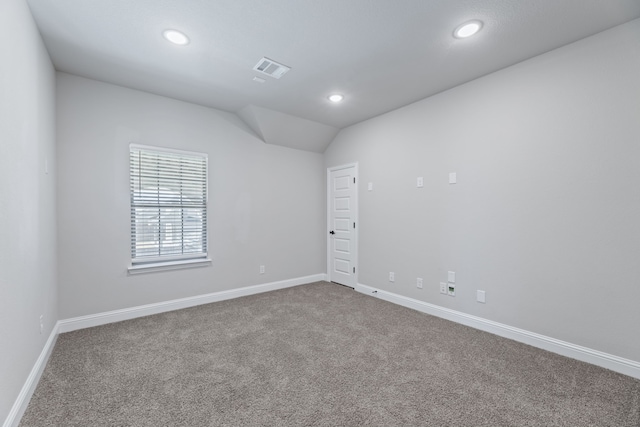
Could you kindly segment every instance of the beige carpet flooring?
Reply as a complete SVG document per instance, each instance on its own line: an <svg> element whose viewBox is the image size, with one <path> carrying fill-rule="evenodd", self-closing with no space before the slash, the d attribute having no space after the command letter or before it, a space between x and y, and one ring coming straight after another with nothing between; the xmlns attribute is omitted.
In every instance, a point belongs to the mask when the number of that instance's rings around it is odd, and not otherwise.
<svg viewBox="0 0 640 427"><path fill-rule="evenodd" d="M49 426L506 426L640 426L640 381L629 377L366 296L339 285L322 282L61 334L20 426L24 427Z"/></svg>

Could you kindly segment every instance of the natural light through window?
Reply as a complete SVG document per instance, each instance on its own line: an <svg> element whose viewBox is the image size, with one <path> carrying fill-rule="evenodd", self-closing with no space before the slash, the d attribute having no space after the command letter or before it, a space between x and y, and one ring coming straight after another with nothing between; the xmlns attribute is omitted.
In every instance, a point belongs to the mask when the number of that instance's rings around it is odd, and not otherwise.
<svg viewBox="0 0 640 427"><path fill-rule="evenodd" d="M141 266L201 259L207 258L207 155L205 154L131 144L130 149L131 240L131 252L132 264Z"/></svg>

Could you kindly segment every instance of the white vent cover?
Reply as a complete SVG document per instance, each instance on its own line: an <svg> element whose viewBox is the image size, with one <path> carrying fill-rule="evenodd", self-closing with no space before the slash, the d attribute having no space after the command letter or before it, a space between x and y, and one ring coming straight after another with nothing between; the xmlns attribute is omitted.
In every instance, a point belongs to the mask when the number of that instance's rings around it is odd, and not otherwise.
<svg viewBox="0 0 640 427"><path fill-rule="evenodd" d="M278 79L288 72L291 68L264 57L253 67L254 70L272 77Z"/></svg>

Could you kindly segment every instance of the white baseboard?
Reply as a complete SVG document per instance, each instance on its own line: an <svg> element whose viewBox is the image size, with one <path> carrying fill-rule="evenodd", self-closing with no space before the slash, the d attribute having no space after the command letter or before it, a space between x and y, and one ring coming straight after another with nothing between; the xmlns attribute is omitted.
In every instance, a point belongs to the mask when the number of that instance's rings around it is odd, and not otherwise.
<svg viewBox="0 0 640 427"><path fill-rule="evenodd" d="M246 287L175 300L84 316L58 321L53 329L10 412L4 422L2 427L17 427L28 405L56 342L58 334L71 331L195 306L245 296L326 280L327 274L318 274L298 278ZM358 283L356 291L422 312L449 320L559 354L609 369L632 377L640 379L640 362L630 360L503 324L389 292Z"/></svg>
<svg viewBox="0 0 640 427"><path fill-rule="evenodd" d="M140 317L206 304L255 294L326 280L326 274L317 274L275 282L250 286L191 297L184 298L157 303L83 316L58 321L59 327L57 332L62 333Z"/></svg>
<svg viewBox="0 0 640 427"><path fill-rule="evenodd" d="M553 338L457 311L361 284L357 284L356 291L372 296L406 307L497 335L562 355L618 372L635 378L640 379L640 362L634 361Z"/></svg>
<svg viewBox="0 0 640 427"><path fill-rule="evenodd" d="M57 322L18 396L2 427L17 427L24 413L35 390L57 340L58 334L71 331L160 313L245 296L326 280L328 275L322 273L303 277L234 289L197 296L101 313L62 320Z"/></svg>
<svg viewBox="0 0 640 427"><path fill-rule="evenodd" d="M3 424L3 427L17 427L24 413L35 390L57 340L58 332L58 324L57 322L50 334L48 339L45 344L29 375L8 415Z"/></svg>

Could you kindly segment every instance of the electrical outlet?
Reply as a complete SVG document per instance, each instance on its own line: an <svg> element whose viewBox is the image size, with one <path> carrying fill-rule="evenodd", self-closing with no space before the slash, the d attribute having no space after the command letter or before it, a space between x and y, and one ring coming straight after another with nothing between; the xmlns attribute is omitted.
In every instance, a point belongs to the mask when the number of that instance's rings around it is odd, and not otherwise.
<svg viewBox="0 0 640 427"><path fill-rule="evenodd" d="M264 274L265 272L265 267L264 265L260 265L259 270L260 274Z"/></svg>
<svg viewBox="0 0 640 427"><path fill-rule="evenodd" d="M390 272L389 275L389 280L390 282L394 282L395 280L395 276L394 272Z"/></svg>
<svg viewBox="0 0 640 427"><path fill-rule="evenodd" d="M422 188L424 186L424 182L423 177L417 177L417 179L416 183L418 188Z"/></svg>
<svg viewBox="0 0 640 427"><path fill-rule="evenodd" d="M422 289L423 287L423 279L421 278L417 278L417 287L418 289Z"/></svg>
<svg viewBox="0 0 640 427"><path fill-rule="evenodd" d="M42 334L44 330L43 315L40 315L39 319L40 323L40 334Z"/></svg>
<svg viewBox="0 0 640 427"><path fill-rule="evenodd" d="M447 294L447 284L443 282L440 282L440 293L443 294Z"/></svg>

